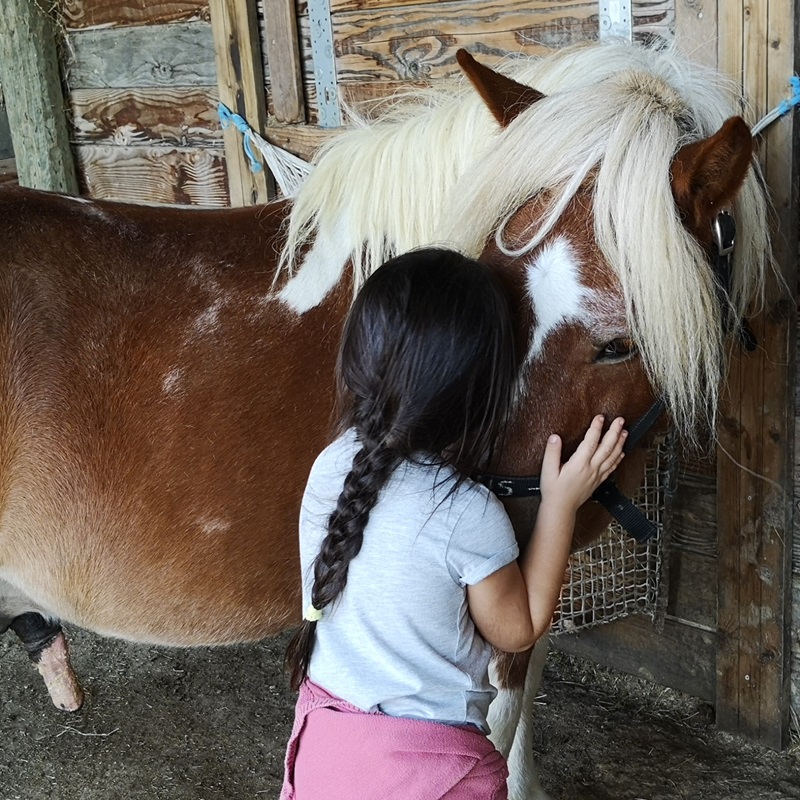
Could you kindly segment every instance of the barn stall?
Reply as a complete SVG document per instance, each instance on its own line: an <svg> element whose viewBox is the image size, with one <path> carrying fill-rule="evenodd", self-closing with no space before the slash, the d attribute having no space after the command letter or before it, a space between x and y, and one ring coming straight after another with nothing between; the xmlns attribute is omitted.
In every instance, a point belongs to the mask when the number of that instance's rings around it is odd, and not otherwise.
<svg viewBox="0 0 800 800"><path fill-rule="evenodd" d="M404 87L440 79L456 72L455 50L465 46L486 62L611 34L669 41L741 82L751 105L746 115L751 123L788 96L788 79L796 70L794 5L787 0L733 3L681 0L658 2L576 2L524 3L353 1L307 4L270 0L261 3L214 0L66 0L58 5L53 26L34 18L35 36L0 20L0 66L21 182L48 188L65 188L98 198L217 207L265 201L276 189L265 173L251 174L236 128L221 129L216 106L221 99L272 142L306 159L336 130L349 104L386 99ZM794 462L795 312L793 298L775 283L753 326L761 347L753 354L734 353L717 454L704 460L681 458L663 521L667 540L643 565L659 590L629 604L647 612L597 626L595 617L554 639L555 647L712 702L719 727L779 748L789 744L791 718L800 712L800 639L792 627L792 607L800 615L800 534L795 534L795 504L800 501L800 471ZM786 118L765 131L759 152L776 209L775 258L788 285L794 289L797 226L795 124ZM37 92L15 80L24 71L8 69L29 52L43 82ZM47 3L16 0L8 8L27 18ZM61 114L59 86L52 59L66 79L67 115ZM52 124L54 147L46 145Z"/></svg>

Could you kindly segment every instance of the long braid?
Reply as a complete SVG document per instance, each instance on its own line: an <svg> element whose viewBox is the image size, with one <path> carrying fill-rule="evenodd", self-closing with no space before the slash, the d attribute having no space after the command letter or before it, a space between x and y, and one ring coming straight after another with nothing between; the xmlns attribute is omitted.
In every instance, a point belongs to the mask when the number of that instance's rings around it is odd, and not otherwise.
<svg viewBox="0 0 800 800"><path fill-rule="evenodd" d="M350 561L360 553L363 536L372 509L377 502L380 491L402 458L396 451L384 444L364 442L362 436L362 447L354 456L351 470L347 475L335 509L328 519L328 530L314 564L314 580L311 596L311 605L319 611L334 603L346 586ZM315 639L316 621L304 620L300 629L288 646L286 660L290 673L290 686L296 691L307 674Z"/></svg>
<svg viewBox="0 0 800 800"><path fill-rule="evenodd" d="M350 563L360 552L369 517L382 488L398 465L423 453L428 462L454 468L452 491L474 470L483 466L501 439L516 386L516 367L512 320L504 288L487 266L450 251L428 248L397 257L372 274L355 299L344 328L337 367L343 429L354 428L361 447L355 455L335 508L327 520L326 534L314 563L311 603L315 612L303 624L287 648L286 663L293 688L297 690L306 676L315 642L318 612L332 605L346 588Z"/></svg>

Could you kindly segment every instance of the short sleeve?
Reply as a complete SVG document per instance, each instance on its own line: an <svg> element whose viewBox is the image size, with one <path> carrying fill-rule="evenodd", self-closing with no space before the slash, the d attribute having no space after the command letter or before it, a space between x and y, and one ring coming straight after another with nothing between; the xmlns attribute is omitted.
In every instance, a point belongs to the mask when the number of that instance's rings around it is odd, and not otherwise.
<svg viewBox="0 0 800 800"><path fill-rule="evenodd" d="M466 506L452 532L447 550L447 566L453 580L462 586L474 585L519 557L519 549L511 522L500 501L485 488L476 486L471 488L466 499Z"/></svg>

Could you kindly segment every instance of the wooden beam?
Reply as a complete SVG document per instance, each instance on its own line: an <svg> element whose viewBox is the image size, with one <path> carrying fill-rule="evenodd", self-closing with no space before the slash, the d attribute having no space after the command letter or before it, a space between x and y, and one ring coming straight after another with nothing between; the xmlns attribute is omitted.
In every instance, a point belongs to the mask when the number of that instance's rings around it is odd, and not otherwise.
<svg viewBox="0 0 800 800"><path fill-rule="evenodd" d="M766 129L759 156L776 214L773 245L776 264L786 285L770 275L764 308L750 320L760 347L751 355L733 349L727 389L728 402L721 412L717 481L719 591L716 706L718 725L725 730L742 733L776 749L788 744L791 614L792 503L794 439L795 330L796 318L793 290L797 279L797 125L791 116ZM718 62L721 70L740 83L752 109L751 122L788 96L788 79L796 70L795 13L793 0L745 0L727 3L718 16Z"/></svg>
<svg viewBox="0 0 800 800"><path fill-rule="evenodd" d="M670 618L665 619L663 630L658 630L647 617L635 615L594 628L550 637L551 645L557 650L592 660L598 663L707 700L713 700L715 688L714 661L715 633L700 626L692 626Z"/></svg>
<svg viewBox="0 0 800 800"><path fill-rule="evenodd" d="M301 58L299 48L298 30L294 0L264 0L264 12L266 23L266 46L270 68L272 103L276 120L282 123L305 123L305 107Z"/></svg>
<svg viewBox="0 0 800 800"><path fill-rule="evenodd" d="M70 145L56 47L53 21L36 0L4 0L0 21L0 82L3 88L20 184L34 188L77 194L78 186Z"/></svg>
<svg viewBox="0 0 800 800"><path fill-rule="evenodd" d="M252 128L263 133L266 127L266 103L265 88L258 36L258 25L255 0L210 0L209 4L217 68L220 101L247 121ZM232 124L224 132L225 148L231 204L237 206L265 203L274 193L274 184L266 169L252 173L242 146L242 136Z"/></svg>
<svg viewBox="0 0 800 800"><path fill-rule="evenodd" d="M675 0L675 39L682 52L698 63L717 68L718 64L717 30L718 20L718 0Z"/></svg>

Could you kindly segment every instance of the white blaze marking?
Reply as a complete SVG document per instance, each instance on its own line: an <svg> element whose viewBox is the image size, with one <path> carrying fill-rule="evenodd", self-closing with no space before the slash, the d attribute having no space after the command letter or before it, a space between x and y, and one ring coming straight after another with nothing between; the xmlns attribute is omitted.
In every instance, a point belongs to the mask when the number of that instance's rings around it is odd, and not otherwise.
<svg viewBox="0 0 800 800"><path fill-rule="evenodd" d="M556 329L571 321L586 320L589 305L595 300L595 292L581 284L579 265L574 251L566 238L560 237L553 242L542 247L532 264L527 266L527 289L536 317L536 323L526 361L527 365L540 356L547 337Z"/></svg>

